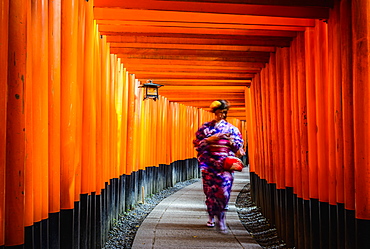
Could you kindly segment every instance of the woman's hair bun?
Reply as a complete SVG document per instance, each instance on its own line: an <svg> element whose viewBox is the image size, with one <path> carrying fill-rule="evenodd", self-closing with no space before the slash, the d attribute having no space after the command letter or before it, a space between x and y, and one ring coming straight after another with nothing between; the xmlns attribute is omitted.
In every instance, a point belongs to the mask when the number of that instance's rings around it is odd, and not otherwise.
<svg viewBox="0 0 370 249"><path fill-rule="evenodd" d="M229 109L230 105L228 101L226 100L216 100L211 103L210 108L211 112L213 112L213 113L217 110Z"/></svg>

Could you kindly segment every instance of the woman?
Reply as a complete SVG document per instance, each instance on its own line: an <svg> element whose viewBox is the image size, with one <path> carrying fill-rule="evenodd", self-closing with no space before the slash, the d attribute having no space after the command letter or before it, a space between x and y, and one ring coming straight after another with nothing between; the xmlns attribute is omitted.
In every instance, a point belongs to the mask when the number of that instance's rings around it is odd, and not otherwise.
<svg viewBox="0 0 370 249"><path fill-rule="evenodd" d="M218 227L222 231L226 231L225 212L230 196L233 180L232 172L223 170L223 162L227 156L234 156L240 149L242 152L243 140L239 130L234 126L226 121L227 113L229 109L229 103L225 100L218 100L213 102L210 107L212 112L215 114L215 119L202 125L196 133L196 138L193 142L198 154L198 161L202 176L203 185L203 189L206 196L206 202L209 219L207 223L207 227L214 227L215 223L215 217L216 215Z"/></svg>

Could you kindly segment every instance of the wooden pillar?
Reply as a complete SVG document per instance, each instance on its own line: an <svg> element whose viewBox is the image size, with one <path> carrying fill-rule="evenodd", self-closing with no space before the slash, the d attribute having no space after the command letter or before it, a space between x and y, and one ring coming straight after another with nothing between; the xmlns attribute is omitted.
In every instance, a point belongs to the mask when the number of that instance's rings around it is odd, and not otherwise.
<svg viewBox="0 0 370 249"><path fill-rule="evenodd" d="M102 184L103 182L102 178L103 168L103 160L102 153L103 149L102 144L103 139L102 122L103 124L102 117L102 68L103 70L102 61L102 44L103 40L98 31L97 28L96 22L94 22L94 26L95 34L94 32L95 42L95 56L94 75L96 79L96 139L96 170L95 174L96 178L95 177L96 187L96 195L101 195L101 189L103 188Z"/></svg>
<svg viewBox="0 0 370 249"><path fill-rule="evenodd" d="M245 152L249 154L248 155L249 162L250 172L255 172L255 152L256 148L255 141L255 134L256 130L255 121L255 112L253 111L253 107L252 100L253 102L252 92L251 88L246 88L245 93L245 106L247 115L246 120L247 140L245 144L247 149L249 150Z"/></svg>
<svg viewBox="0 0 370 249"><path fill-rule="evenodd" d="M317 186L318 182L317 167L317 147L316 124L316 107L315 84L315 68L314 37L315 33L313 28L308 28L305 32L305 53L310 56L306 56L306 82L307 116L308 138L308 150L309 172L309 190L310 198L318 199L318 190Z"/></svg>
<svg viewBox="0 0 370 249"><path fill-rule="evenodd" d="M267 110L266 104L267 106L266 93L266 75L268 72L266 68L266 66L261 72L260 91L261 103L260 101L261 109L261 125L263 128L261 132L262 134L262 148L261 152L262 158L262 165L261 163L262 171L261 178L264 179L269 180L268 175L269 156L268 151L269 153L268 146L268 136L269 128L267 124Z"/></svg>
<svg viewBox="0 0 370 249"><path fill-rule="evenodd" d="M278 140L277 116L278 110L277 102L276 79L276 57L275 53L271 53L269 64L269 84L268 90L270 102L269 108L270 110L270 117L271 143L271 148L270 152L271 156L271 171L270 175L272 183L276 184L277 180L276 173L277 175L277 170L279 166L278 157L279 159Z"/></svg>
<svg viewBox="0 0 370 249"><path fill-rule="evenodd" d="M22 2L16 1L9 1L9 31L8 62L8 85L6 139L6 167L5 172L6 176L5 191L5 245L8 246L20 245L24 243L24 181L25 167L24 163L25 157L25 134L32 131L25 131L25 117L24 108L25 98L23 90L26 84L26 39L27 11L28 5Z"/></svg>
<svg viewBox="0 0 370 249"><path fill-rule="evenodd" d="M355 191L355 185L354 150L354 130L353 107L353 66L352 33L352 8L350 0L342 0L340 8L340 22L341 58L342 99L343 125L343 153L344 189L345 227L345 248L354 248L355 238L355 227L354 223L355 211L355 195L353 194Z"/></svg>
<svg viewBox="0 0 370 249"><path fill-rule="evenodd" d="M60 62L61 53L60 49L61 45L61 0L50 2L49 7L49 88L48 86L49 94L48 98L49 104L49 125L48 129L49 133L49 205L49 212L54 213L59 212L60 208L60 129L60 115L61 87L60 83L61 77L61 60Z"/></svg>
<svg viewBox="0 0 370 249"><path fill-rule="evenodd" d="M276 181L278 189L285 189L285 133L286 131L284 125L284 115L285 111L283 107L284 105L284 81L283 77L284 69L282 66L283 62L282 55L282 49L278 48L276 52L276 85L277 99L276 103L277 107L277 128L278 150L278 164L276 165L277 169L276 176L277 181Z"/></svg>
<svg viewBox="0 0 370 249"><path fill-rule="evenodd" d="M48 32L44 32L43 29L44 25L48 26L48 4L43 0L40 0L32 2L31 7L32 37L32 62L32 91L33 125L33 135L35 139L33 145L33 176L34 180L33 189L34 213L34 221L38 222L48 217L48 132Z"/></svg>
<svg viewBox="0 0 370 249"><path fill-rule="evenodd" d="M302 192L301 169L301 164L300 123L299 103L298 96L299 95L298 88L298 84L301 84L298 80L298 74L299 72L297 60L298 60L297 52L298 48L298 40L297 38L292 41L290 49L290 64L291 96L292 118L291 120L292 124L292 141L293 149L291 154L293 161L292 170L293 168L293 190L295 195L293 196L294 212L294 234L296 246L300 248L304 248L303 226L302 213L302 208L301 204L302 200Z"/></svg>
<svg viewBox="0 0 370 249"><path fill-rule="evenodd" d="M291 98L290 69L289 62L290 52L289 48L282 48L282 59L283 75L284 97L284 116L285 138L285 171L286 187L293 187L293 182L292 165L293 163L291 154L293 149L292 144L292 134L291 113L292 109L291 104Z"/></svg>
<svg viewBox="0 0 370 249"><path fill-rule="evenodd" d="M95 191L95 187L96 157L96 140L97 136L96 129L96 85L96 79L94 76L94 40L94 32L93 9L92 2L85 2L84 7L86 16L85 17L85 25L86 29L85 34L84 50L83 77L83 95L82 106L83 110L82 123L82 147L81 174L82 178L81 187L81 194L89 194Z"/></svg>
<svg viewBox="0 0 370 249"><path fill-rule="evenodd" d="M29 20L27 23L27 47L26 82L29 82L25 86L25 111L26 117L25 130L30 132L26 134L26 150L25 171L28 174L25 174L25 189L27 190L27 194L25 196L25 217L24 222L25 227L31 228L35 221L34 216L34 179L35 181L34 172L34 158L33 154L34 146L34 137L33 128L34 124L33 119L33 83L32 85L33 77L33 44L33 31L34 21L32 21L32 9L30 3L27 12L27 19Z"/></svg>
<svg viewBox="0 0 370 249"><path fill-rule="evenodd" d="M9 13L9 0L0 0L0 7L3 11L0 12L0 58L4 58L0 62L0 246L3 246L5 243L5 188L6 184L5 180L6 170L6 140L7 108L8 78L8 35Z"/></svg>
<svg viewBox="0 0 370 249"><path fill-rule="evenodd" d="M301 84L298 80L298 72L299 72L297 60L298 60L297 52L298 46L298 42L296 38L292 43L290 53L290 68L292 69L290 72L291 92L292 122L292 136L293 140L292 142L293 148L292 152L293 164L293 181L294 193L300 198L302 198L302 192L301 169L301 147L300 138L301 140L300 133L300 112L298 103L299 99L298 94L299 94L298 89L298 84Z"/></svg>
<svg viewBox="0 0 370 249"><path fill-rule="evenodd" d="M370 220L370 212L369 208L370 204L370 160L369 156L370 152L370 132L369 134L370 115L368 110L370 110L370 74L370 60L369 56L370 52L369 46L370 42L370 16L369 18L370 3L365 0L354 0L352 4L353 21L352 25L353 31L353 46L354 50L353 63L354 69L353 74L353 78L354 120L354 141L355 189L356 219ZM365 246L363 243L357 247Z"/></svg>
<svg viewBox="0 0 370 249"><path fill-rule="evenodd" d="M111 76L110 89L110 102L109 100L110 106L109 110L110 112L110 121L111 119L110 125L111 125L109 137L110 137L110 158L111 162L109 166L110 168L109 180L110 180L116 177L117 169L117 119L116 104L117 82L118 69L117 64L117 55L111 53L110 58L110 66L111 70L110 72Z"/></svg>
<svg viewBox="0 0 370 249"><path fill-rule="evenodd" d="M74 205L75 177L75 172L77 165L80 151L76 142L78 133L77 128L77 104L78 100L77 71L77 15L76 1L62 1L62 23L63 27L61 37L61 54L61 137L61 209L73 209Z"/></svg>
<svg viewBox="0 0 370 249"><path fill-rule="evenodd" d="M103 173L102 171L103 184L109 181L109 174L111 162L110 151L111 151L110 144L110 131L111 127L110 122L111 124L110 115L110 80L111 77L110 72L110 49L109 45L106 41L106 37L104 35L102 43L102 83L101 83L102 101L102 157Z"/></svg>
<svg viewBox="0 0 370 249"><path fill-rule="evenodd" d="M320 58L315 64L316 77L315 81L316 83L315 87L316 93L316 114L317 122L318 166L318 186L320 206L320 240L321 248L328 248L329 226L329 212L329 181L328 177L329 171L328 166L329 162L327 149L329 145L328 141L328 126L327 122L328 114L327 108L328 104L328 83L328 57L327 53L328 49L327 38L327 24L321 21L316 21L316 40L317 46L315 46L315 58Z"/></svg>
<svg viewBox="0 0 370 249"><path fill-rule="evenodd" d="M139 92L140 88L137 87L140 85L138 80L136 78L133 83L134 83L133 89L134 101L134 122L133 126L134 131L133 138L133 148L132 146L133 152L132 150L133 156L133 169L134 171L138 171L140 163L139 157L139 153L140 129L140 125L139 127L140 121L140 116L142 99L139 99ZM155 139L154 142L156 141ZM152 147L155 148L157 147Z"/></svg>
<svg viewBox="0 0 370 249"><path fill-rule="evenodd" d="M330 62L328 66L327 81L327 97L326 95L327 103L327 118L326 120L328 128L327 130L328 132L328 149L327 147L328 158L329 198L329 205L336 205L336 184L337 186L336 177L336 153L337 147L335 146L335 142L334 109L334 98L336 97L334 94L334 81L339 79L334 77L335 63L340 64L340 58L336 57L340 51L335 50L335 43L333 38L334 27L330 25L335 21L335 11L333 11L330 19L328 22L327 42L330 49L328 49L328 62ZM333 241L337 241L334 238Z"/></svg>
<svg viewBox="0 0 370 249"><path fill-rule="evenodd" d="M127 135L128 119L128 73L125 68L123 74L123 81L122 106L122 116L121 125L122 123L121 132L121 169L121 174L126 174L127 172L126 166L127 164L127 139L128 133Z"/></svg>
<svg viewBox="0 0 370 249"><path fill-rule="evenodd" d="M126 153L127 161L126 166L127 170L127 174L132 174L130 173L134 170L133 167L134 160L133 155L133 149L134 151L133 145L134 145L133 141L134 137L135 111L135 98L134 94L135 80L135 75L131 74L129 75L128 86L128 115L127 136L127 149Z"/></svg>
<svg viewBox="0 0 370 249"><path fill-rule="evenodd" d="M319 218L318 201L319 197L318 190L318 183L317 140L316 108L315 73L315 65L316 59L314 51L315 51L315 32L314 28L307 28L305 32L305 54L311 56L306 56L306 89L307 111L307 128L308 136L307 140L308 146L308 158L309 166L308 170L309 186L310 209L311 227L310 235L311 239L311 249L319 248L320 244L319 237Z"/></svg>
<svg viewBox="0 0 370 249"><path fill-rule="evenodd" d="M304 34L300 33L297 37L297 75L297 87L298 109L298 120L299 126L300 148L299 152L300 156L300 177L299 179L302 183L302 197L305 201L309 199L308 163L308 150L307 117L307 112L306 89L306 78L305 63L306 59L305 50L305 45Z"/></svg>
<svg viewBox="0 0 370 249"><path fill-rule="evenodd" d="M260 73L258 74L257 74L253 82L254 104L254 113L256 113L256 134L255 138L256 144L256 157L258 161L255 165L256 165L256 173L261 177L262 177L263 171L263 163L264 165L263 158L263 138L261 130L262 116L261 95L260 96L261 82L261 73Z"/></svg>

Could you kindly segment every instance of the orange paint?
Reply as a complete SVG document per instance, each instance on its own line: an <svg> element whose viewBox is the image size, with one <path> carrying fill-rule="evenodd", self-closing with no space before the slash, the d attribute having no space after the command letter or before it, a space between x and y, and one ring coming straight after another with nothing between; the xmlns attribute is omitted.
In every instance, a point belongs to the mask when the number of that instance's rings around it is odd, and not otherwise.
<svg viewBox="0 0 370 249"><path fill-rule="evenodd" d="M298 113L299 130L300 144L300 176L300 180L302 184L302 196L305 200L309 200L309 187L310 185L309 180L308 141L307 115L307 111L306 90L306 70L305 65L307 57L305 53L305 45L304 34L300 33L297 37L297 81Z"/></svg>
<svg viewBox="0 0 370 249"><path fill-rule="evenodd" d="M61 43L61 38L60 34L61 30L61 0L57 1L53 1L49 3L49 89L48 87L49 93L48 99L49 103L49 124L48 128L49 134L49 146L48 150L49 164L49 209L50 213L54 213L59 212L60 208L60 141L60 126L61 118L60 120L61 88L61 74L61 63L60 59L61 55L60 51Z"/></svg>
<svg viewBox="0 0 370 249"><path fill-rule="evenodd" d="M291 113L292 109L291 102L291 95L290 72L290 67L289 62L290 52L289 48L281 48L282 56L282 60L283 74L282 76L284 92L284 117L285 137L284 142L285 140L285 175L286 187L293 187L293 177L292 166L293 162L291 154L293 149L292 140L292 132Z"/></svg>
<svg viewBox="0 0 370 249"><path fill-rule="evenodd" d="M82 120L82 150L81 173L81 194L89 194L95 191L95 187L96 157L96 141L97 137L96 122L97 121L96 114L96 81L94 75L94 49L95 44L93 14L93 7L91 2L85 2L82 8L84 8L86 13L85 20L86 29L85 34L84 51L83 76L83 98L82 107L83 111Z"/></svg>
<svg viewBox="0 0 370 249"><path fill-rule="evenodd" d="M79 163L80 149L76 140L79 133L77 127L78 109L78 98L77 71L77 14L76 1L62 1L62 24L63 26L61 36L61 209L70 209L74 208L75 192L75 183L77 164Z"/></svg>
<svg viewBox="0 0 370 249"><path fill-rule="evenodd" d="M104 188L103 171L103 130L102 125L103 127L102 108L102 94L103 96L102 89L103 84L102 75L103 66L102 59L102 47L103 39L101 39L96 27L95 28L95 62L96 94L96 170L95 174L96 174L95 180L96 186L96 194L99 195L101 194L101 190Z"/></svg>
<svg viewBox="0 0 370 249"><path fill-rule="evenodd" d="M127 174L131 174L132 171L134 171L133 165L134 163L133 153L134 149L134 135L135 113L135 98L134 94L135 88L134 90L135 84L135 75L131 74L130 73L128 80L128 109L127 114L128 118L127 133L127 148L126 155L127 159L126 166L127 170Z"/></svg>
<svg viewBox="0 0 370 249"><path fill-rule="evenodd" d="M352 18L351 5L352 1L346 0L341 1L340 21L341 31L341 66L342 88L343 125L343 149L344 153L343 158L344 184L344 198L345 208L349 210L355 210L355 195L353 194L355 191L355 180L354 157L354 143L353 102L353 72L352 29Z"/></svg>
<svg viewBox="0 0 370 249"><path fill-rule="evenodd" d="M290 50L290 67L291 69L290 74L291 94L292 120L292 146L293 144L292 156L293 162L292 167L293 181L294 193L300 198L302 198L302 192L301 169L301 154L300 133L299 118L300 116L298 102L298 84L299 84L298 80L297 51L297 38L292 43Z"/></svg>
<svg viewBox="0 0 370 249"><path fill-rule="evenodd" d="M336 185L336 203L344 203L344 156L343 123L342 85L342 70L341 66L342 62L342 47L341 34L340 19L341 19L339 10L337 7L337 11L333 11L333 15L329 23L330 29L332 36L333 41L332 44L333 52L332 54L333 58L331 61L335 62L332 69L333 71L333 87L334 103L333 103L335 135L334 140L335 157Z"/></svg>
<svg viewBox="0 0 370 249"><path fill-rule="evenodd" d="M8 74L8 94L6 140L6 167L5 171L6 175L5 190L5 246L9 246L20 245L24 243L24 224L25 178L25 169L24 162L26 157L25 150L25 133L33 131L25 131L25 97L24 88L26 84L26 51L27 45L26 41L27 13L28 5L17 1L9 1L9 19Z"/></svg>
<svg viewBox="0 0 370 249"><path fill-rule="evenodd" d="M269 91L268 91L270 102L269 106L270 112L270 120L269 118L270 123L271 135L270 133L271 139L271 154L272 152L271 161L271 171L270 175L272 183L277 183L277 173L280 166L279 163L278 139L277 115L278 115L277 97L276 84L276 58L275 54L271 53L269 64Z"/></svg>
<svg viewBox="0 0 370 249"><path fill-rule="evenodd" d="M317 138L316 131L317 133L316 124L316 110L315 75L315 60L314 45L315 47L314 38L314 28L308 28L305 33L305 54L311 56L306 56L306 88L307 110L307 117L308 147L308 160L309 172L308 170L309 178L309 197L315 199L319 199L318 190L318 177Z"/></svg>
<svg viewBox="0 0 370 249"><path fill-rule="evenodd" d="M315 57L322 59L315 61L315 68L316 76L315 80L316 100L317 135L318 165L318 178L319 200L323 202L329 202L329 195L328 164L329 162L327 150L329 145L328 142L327 109L322 107L327 106L327 83L328 79L327 77L328 67L327 53L328 49L327 45L327 25L321 21L317 21L315 43L319 44L315 48Z"/></svg>
<svg viewBox="0 0 370 249"><path fill-rule="evenodd" d="M353 94L354 100L353 104L354 116L354 143L355 187L355 204L356 210L355 215L357 219L361 219L370 220L370 164L370 160L368 156L370 151L370 135L369 131L370 117L368 110L370 109L370 83L370 60L369 56L370 52L369 46L370 42L370 31L369 2L365 0L352 1L352 13L353 19L352 28L354 33L353 38L354 57L353 58Z"/></svg>
<svg viewBox="0 0 370 249"><path fill-rule="evenodd" d="M276 52L276 89L277 97L276 95L277 101L276 99L277 107L277 129L278 149L277 154L278 152L278 161L276 167L276 179L277 189L285 189L285 143L284 145L285 137L285 133L281 131L285 130L284 123L284 115L285 109L280 107L284 107L284 85L283 76L282 57L282 53L281 48L278 48Z"/></svg>
<svg viewBox="0 0 370 249"><path fill-rule="evenodd" d="M328 78L327 87L328 91L327 102L328 102L327 109L328 140L328 146L329 146L327 151L328 155L328 160L329 195L329 202L332 206L337 204L337 181L336 177L337 173L336 162L336 153L339 145L336 140L335 131L338 127L335 123L334 119L336 114L334 108L334 101L337 97L334 91L334 85L338 79L336 77L336 64L330 63L328 66ZM333 11L332 16L328 22L328 31L327 35L328 43L328 52L328 62L336 62L340 63L340 58L337 56L340 55L340 50L335 50L335 43L333 39L335 30L332 24L335 19L335 11ZM338 97L341 99L341 96ZM339 30L336 31L339 32Z"/></svg>
<svg viewBox="0 0 370 249"><path fill-rule="evenodd" d="M5 201L6 171L6 139L7 117L7 112L8 74L8 38L9 10L9 0L0 0L0 9L4 10L0 12L0 58L4 58L0 62L0 246L5 245Z"/></svg>
<svg viewBox="0 0 370 249"><path fill-rule="evenodd" d="M48 74L48 32L43 32L44 25L48 25L47 4L44 0L38 0L31 4L31 22L33 36L32 47L31 47L33 55L38 55L32 57L32 107L33 111L32 115L33 129L32 134L34 138L33 149L33 161L32 165L33 169L33 193L34 215L34 221L38 222L48 217L48 159Z"/></svg>

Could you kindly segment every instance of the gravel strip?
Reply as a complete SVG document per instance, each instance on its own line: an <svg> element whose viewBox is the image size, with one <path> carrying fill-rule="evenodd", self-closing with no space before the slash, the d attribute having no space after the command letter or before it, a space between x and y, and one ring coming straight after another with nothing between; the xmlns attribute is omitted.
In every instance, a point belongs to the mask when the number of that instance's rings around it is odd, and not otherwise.
<svg viewBox="0 0 370 249"><path fill-rule="evenodd" d="M259 244L264 248L268 249L283 248L287 248L286 245L278 236L277 230L269 224L268 220L263 216L259 209L251 199L250 190L250 184L248 183L242 190L239 194L236 200L236 206L239 218L246 229Z"/></svg>
<svg viewBox="0 0 370 249"><path fill-rule="evenodd" d="M155 207L158 204L164 199L179 190L189 185L199 181L199 179L193 179L178 183L173 187L167 188L145 199L145 204L137 204L133 210L124 213L119 216L119 219L115 220L112 228L108 235L108 239L103 248L104 249L120 249L131 248L137 231L141 224L147 216Z"/></svg>

